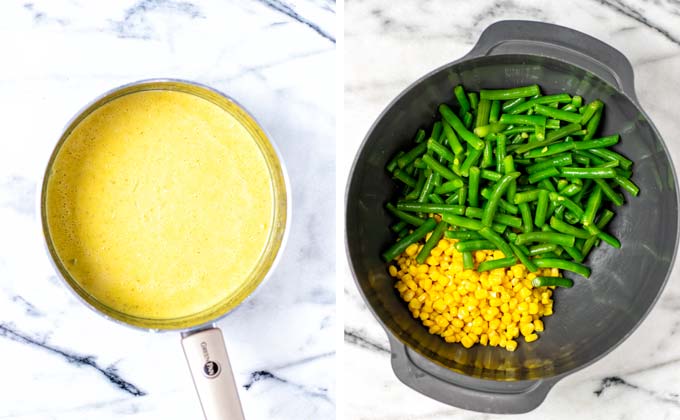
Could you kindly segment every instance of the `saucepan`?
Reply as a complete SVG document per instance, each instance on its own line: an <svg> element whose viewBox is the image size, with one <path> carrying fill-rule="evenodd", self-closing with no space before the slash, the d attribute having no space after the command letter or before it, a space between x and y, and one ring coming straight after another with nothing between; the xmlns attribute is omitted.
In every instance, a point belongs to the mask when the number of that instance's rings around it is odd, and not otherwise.
<svg viewBox="0 0 680 420"><path fill-rule="evenodd" d="M391 347L393 370L398 378L413 389L447 404L481 412L520 413L536 408L560 379L595 362L624 341L644 319L660 295L672 268L678 240L678 200L676 176L668 151L660 135L638 102L634 88L633 70L625 56L607 44L580 32L556 25L526 21L500 21L488 27L470 52L462 58L435 70L414 83L392 101L370 129L355 159L346 190L346 242L349 261L359 290L368 306L387 333ZM618 211L610 230L624 243L621 249L600 247L592 253L586 263L594 269L590 279L576 282L574 288L556 292L554 316L545 319L545 331L538 341L521 344L513 354L499 348L477 346L467 349L432 335L410 313L397 294L380 254L394 240L388 227L393 221L383 206L398 193L384 166L397 151L405 149L418 128L431 125L435 119L433 112L440 103L453 101L453 87L461 83L469 90L490 89L537 84L548 94L567 92L582 96L589 101L600 98L606 105L602 133L621 133L622 140L616 149L635 161L634 182L641 187L641 194Z"/></svg>
<svg viewBox="0 0 680 420"><path fill-rule="evenodd" d="M105 93L90 103L68 123L53 151L44 174L40 199L40 209L43 234L49 255L57 273L67 287L75 293L83 303L99 314L111 320L133 327L155 332L172 331L181 333L181 341L205 417L209 420L234 420L243 419L243 413L223 337L215 322L232 311L255 291L276 265L286 240L289 228L291 204L290 190L286 172L282 158L271 138L250 114L234 100L219 91L194 82L170 79L140 81L122 86ZM227 111L244 127L256 143L266 163L273 193L273 210L270 233L256 266L237 290L222 301L200 312L174 319L141 317L122 312L104 304L85 289L75 280L58 254L48 222L47 209L48 185L55 160L70 134L90 114L111 101L133 93L152 90L183 92L209 101ZM229 194L227 185L224 194Z"/></svg>

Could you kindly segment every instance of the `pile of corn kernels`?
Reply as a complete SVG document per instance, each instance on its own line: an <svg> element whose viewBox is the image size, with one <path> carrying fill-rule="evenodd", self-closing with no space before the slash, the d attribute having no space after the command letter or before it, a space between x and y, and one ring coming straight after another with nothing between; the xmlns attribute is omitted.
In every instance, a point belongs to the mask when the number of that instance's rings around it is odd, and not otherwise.
<svg viewBox="0 0 680 420"><path fill-rule="evenodd" d="M411 244L389 267L390 275L398 279L395 286L415 318L419 318L432 334L440 335L446 342L459 342L467 349L478 343L484 346L499 346L509 351L515 351L518 344L517 339L521 335L527 343L538 339L537 332L542 332L544 327L541 317L553 315L552 287L533 288L532 281L536 276L560 276L559 269L542 269L535 273L528 272L523 264L518 264L506 269L499 269L480 273L474 270L464 270L462 254L455 249L456 239L441 239L424 264L418 264L415 259L423 244ZM501 251L474 251L475 267L483 261L505 258Z"/></svg>

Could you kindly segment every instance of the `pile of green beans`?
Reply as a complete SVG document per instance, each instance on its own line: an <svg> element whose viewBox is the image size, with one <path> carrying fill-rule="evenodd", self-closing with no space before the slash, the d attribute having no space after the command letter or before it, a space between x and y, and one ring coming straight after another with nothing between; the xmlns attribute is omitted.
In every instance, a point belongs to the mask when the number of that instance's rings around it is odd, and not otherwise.
<svg viewBox="0 0 680 420"><path fill-rule="evenodd" d="M395 203L388 203L386 207L399 221L392 226L398 241L382 254L386 262L397 258L410 244L424 240L432 232L415 260L423 264L441 237L457 239L456 248L463 253L465 269L474 269L472 253L477 250L502 250L505 258L480 264L477 269L481 271L510 266L522 262L532 273L541 268L556 268L589 277L590 269L583 264L592 249L603 242L618 249L621 245L619 240L604 230L614 216L612 208L625 204L623 191L634 197L640 190L631 179L633 162L610 148L621 140L618 134L596 138L605 105L598 98L586 104L582 97L566 94L542 95L538 85L496 90L483 89L479 92L466 92L462 85L453 88L454 103L439 105L436 120L430 130L418 129L411 149L396 153L385 168L403 188ZM570 281L556 281L556 285L569 287Z"/></svg>

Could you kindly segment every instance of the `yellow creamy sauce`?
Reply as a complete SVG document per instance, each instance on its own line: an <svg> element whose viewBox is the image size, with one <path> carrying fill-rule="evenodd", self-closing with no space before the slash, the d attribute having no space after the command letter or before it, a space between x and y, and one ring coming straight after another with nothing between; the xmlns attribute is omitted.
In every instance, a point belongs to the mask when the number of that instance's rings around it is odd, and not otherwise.
<svg viewBox="0 0 680 420"><path fill-rule="evenodd" d="M85 118L68 137L57 156L47 183L47 216L49 228L57 254L73 278L91 295L110 308L133 316L156 319L180 318L206 310L232 296L248 279L264 249L272 226L273 208L273 188L266 161L251 134L234 116L217 105L193 95L171 91L147 91L125 95L104 105Z"/></svg>

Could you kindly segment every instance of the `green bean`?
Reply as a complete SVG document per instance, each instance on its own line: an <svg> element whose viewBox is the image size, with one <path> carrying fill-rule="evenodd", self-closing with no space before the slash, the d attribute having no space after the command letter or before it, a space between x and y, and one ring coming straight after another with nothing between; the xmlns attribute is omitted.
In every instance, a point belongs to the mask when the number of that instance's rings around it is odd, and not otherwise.
<svg viewBox="0 0 680 420"><path fill-rule="evenodd" d="M478 102L477 108L477 113L476 118L475 127L478 127L486 125L489 123L489 119L491 107L491 100L483 99Z"/></svg>
<svg viewBox="0 0 680 420"><path fill-rule="evenodd" d="M424 141L426 137L426 133L424 129L421 128L417 130L414 140L414 143L418 144Z"/></svg>
<svg viewBox="0 0 680 420"><path fill-rule="evenodd" d="M466 270L473 270L474 268L474 260L471 252L467 251L462 253L463 257L463 268Z"/></svg>
<svg viewBox="0 0 680 420"><path fill-rule="evenodd" d="M419 264L424 264L426 259L430 254L432 250L439 242L442 238L445 232L448 228L448 224L444 221L440 221L434 229L430 237L426 241L421 250L416 257L416 262Z"/></svg>
<svg viewBox="0 0 680 420"><path fill-rule="evenodd" d="M598 168L618 168L619 166L619 161L615 160L613 161L609 161L602 164L595 166ZM618 175L618 170L617 173Z"/></svg>
<svg viewBox="0 0 680 420"><path fill-rule="evenodd" d="M435 193L431 193L428 197L429 201L435 204L445 204L445 202L439 195Z"/></svg>
<svg viewBox="0 0 680 420"><path fill-rule="evenodd" d="M591 140L585 140L575 143L575 150L583 150L604 148L612 146L619 142L619 135L618 134Z"/></svg>
<svg viewBox="0 0 680 420"><path fill-rule="evenodd" d="M583 140L588 140L592 139L597 131L601 119L602 113L602 108L595 113L595 114L588 122L586 126L586 133L584 136Z"/></svg>
<svg viewBox="0 0 680 420"><path fill-rule="evenodd" d="M571 197L583 190L583 186L575 183L570 183L565 187L561 190L559 192L560 195L567 197Z"/></svg>
<svg viewBox="0 0 680 420"><path fill-rule="evenodd" d="M467 129L460 120L447 105L441 104L439 107L439 111L446 122L450 124L453 129L458 133L462 139L475 149L481 150L484 146L484 142L478 137Z"/></svg>
<svg viewBox="0 0 680 420"><path fill-rule="evenodd" d="M509 244L509 245L514 254L521 263L526 267L528 271L532 272L536 272L538 269L531 259L527 255L520 247L512 243Z"/></svg>
<svg viewBox="0 0 680 420"><path fill-rule="evenodd" d="M581 252L585 260L586 257L587 259L588 254L589 254L593 247L599 239L595 234L585 241L581 249Z"/></svg>
<svg viewBox="0 0 680 420"><path fill-rule="evenodd" d="M397 160L406 153L402 152L404 151L400 151L387 163L386 168L387 172L392 172L396 169L397 165Z"/></svg>
<svg viewBox="0 0 680 420"><path fill-rule="evenodd" d="M598 183L595 187L589 196L587 202L583 217L581 221L584 226L587 226L593 224L597 213L601 205L602 199L602 190Z"/></svg>
<svg viewBox="0 0 680 420"><path fill-rule="evenodd" d="M526 158L531 158L546 157L566 152L573 149L574 145L574 141L567 141L569 140L563 142L549 145L544 147L541 149L535 149L528 152L525 155Z"/></svg>
<svg viewBox="0 0 680 420"><path fill-rule="evenodd" d="M623 156L613 151L606 149L591 149L587 151L601 158L609 161L613 160L617 160L622 168L627 170L631 168L632 162Z"/></svg>
<svg viewBox="0 0 680 420"><path fill-rule="evenodd" d="M474 231L463 231L449 230L445 232L444 237L450 239L467 240L471 240L482 239L481 235Z"/></svg>
<svg viewBox="0 0 680 420"><path fill-rule="evenodd" d="M471 107L463 87L462 85L457 85L454 89L454 94L463 112L463 113L468 112L470 111Z"/></svg>
<svg viewBox="0 0 680 420"><path fill-rule="evenodd" d="M504 169L504 174L508 174L516 172L514 162L512 155L504 157L503 163ZM517 189L517 181L513 180L508 187L506 194L507 194L507 198L508 202L513 202Z"/></svg>
<svg viewBox="0 0 680 420"><path fill-rule="evenodd" d="M552 243L563 246L573 246L575 238L574 236L555 232L533 231L534 232L523 233L518 235L515 244L520 245L533 242Z"/></svg>
<svg viewBox="0 0 680 420"><path fill-rule="evenodd" d="M538 184L539 187L546 190L550 192L555 192L557 191L550 180L551 179L545 179L541 181Z"/></svg>
<svg viewBox="0 0 680 420"><path fill-rule="evenodd" d="M533 231L533 216L530 208L527 203L522 203L518 205L522 218L522 228L525 233Z"/></svg>
<svg viewBox="0 0 680 420"><path fill-rule="evenodd" d="M464 185L463 181L459 179L454 179L456 180L449 181L442 184L434 189L434 194L447 194L457 190Z"/></svg>
<svg viewBox="0 0 680 420"><path fill-rule="evenodd" d="M476 149L472 148L474 149L469 150L469 153L464 162L460 165L460 170L463 176L469 176L469 170L472 166L476 165L480 158L483 153L483 149Z"/></svg>
<svg viewBox="0 0 680 420"><path fill-rule="evenodd" d="M472 129L472 122L474 117L473 116L470 112L466 112L463 116L462 121L464 127L469 130Z"/></svg>
<svg viewBox="0 0 680 420"><path fill-rule="evenodd" d="M545 222L547 215L549 196L549 191L542 189L538 191L539 193L537 201L537 205L535 214L534 223L536 226L541 227L545 224Z"/></svg>
<svg viewBox="0 0 680 420"><path fill-rule="evenodd" d="M515 215L519 213L519 209L516 205L512 204L505 200L502 197L499 203L499 208L507 213ZM488 200L491 195L491 191L487 188L484 188L480 193L482 197Z"/></svg>
<svg viewBox="0 0 680 420"><path fill-rule="evenodd" d="M550 167L550 168L531 174L528 178L529 183L534 184L542 180L547 178L554 177L560 174L560 171L555 167Z"/></svg>
<svg viewBox="0 0 680 420"><path fill-rule="evenodd" d="M485 168L489 167L493 165L493 154L494 154L492 141L486 140L485 142L485 146L480 167Z"/></svg>
<svg viewBox="0 0 680 420"><path fill-rule="evenodd" d="M427 171L420 171L418 175L418 179L416 185L416 187L411 191L406 194L405 197L408 200L417 200L424 186L426 179L425 172Z"/></svg>
<svg viewBox="0 0 680 420"><path fill-rule="evenodd" d="M477 207L479 204L479 196L480 170L478 167L473 166L469 170L468 195L468 201L470 206Z"/></svg>
<svg viewBox="0 0 680 420"><path fill-rule="evenodd" d="M509 89L500 89L496 90L482 89L480 92L480 99L499 100L505 100L528 97L540 94L540 89L538 85L531 85L529 86L521 87Z"/></svg>
<svg viewBox="0 0 680 420"><path fill-rule="evenodd" d="M503 132L507 126L506 124L497 122L495 123L490 123L486 125L477 127L473 130L474 134L481 138L487 137L488 135Z"/></svg>
<svg viewBox="0 0 680 420"><path fill-rule="evenodd" d="M581 130L581 125L576 123L572 124L569 124L565 126L558 129L552 131L546 135L546 141L555 141L565 137L577 131Z"/></svg>
<svg viewBox="0 0 680 420"><path fill-rule="evenodd" d="M495 182L499 181L502 177L503 175L498 172L490 171L492 170L482 169L480 173L480 178Z"/></svg>
<svg viewBox="0 0 680 420"><path fill-rule="evenodd" d="M480 263L477 268L478 272L490 271L496 269L502 268L506 268L512 266L516 264L517 260L515 256L511 256L505 258L487 261Z"/></svg>
<svg viewBox="0 0 680 420"><path fill-rule="evenodd" d="M512 114L502 114L499 121L501 123L511 125L523 125L546 126L546 117L541 115L541 116L518 115Z"/></svg>
<svg viewBox="0 0 680 420"><path fill-rule="evenodd" d="M413 178L406 172L402 170L397 169L393 174L393 178L397 179L406 185L410 187L415 188L417 183L417 181Z"/></svg>
<svg viewBox="0 0 680 420"><path fill-rule="evenodd" d="M526 98L517 98L515 99L507 100L503 102L502 107L501 107L503 111L505 111L519 105L520 104L526 102Z"/></svg>
<svg viewBox="0 0 680 420"><path fill-rule="evenodd" d="M497 233L493 230L488 227L484 227L479 230L479 234L483 237L491 242L507 257L513 255L512 250L506 241Z"/></svg>
<svg viewBox="0 0 680 420"><path fill-rule="evenodd" d="M452 225L464 228L469 230L478 231L483 227L484 227L480 221L450 213L442 213L442 220L443 220Z"/></svg>
<svg viewBox="0 0 680 420"><path fill-rule="evenodd" d="M505 158L506 154L506 135L502 135L497 137L496 142L496 148L495 152L496 156L496 171L500 173L504 172L503 162Z"/></svg>
<svg viewBox="0 0 680 420"><path fill-rule="evenodd" d="M564 121L571 123L579 123L583 117L580 114L566 111L544 106L544 105L537 104L534 108L535 112L543 116Z"/></svg>
<svg viewBox="0 0 680 420"><path fill-rule="evenodd" d="M408 223L402 220L389 227L394 232L398 232L402 230L404 228L408 226Z"/></svg>
<svg viewBox="0 0 680 420"><path fill-rule="evenodd" d="M484 209L484 213L482 219L483 226L490 226L499 203L500 199L507 190L509 186L520 174L519 172L514 172L505 175L496 183L492 189L491 195Z"/></svg>
<svg viewBox="0 0 680 420"><path fill-rule="evenodd" d="M492 123L494 122L498 122L501 106L501 104L499 100L495 100L491 101L491 106L488 121Z"/></svg>
<svg viewBox="0 0 680 420"><path fill-rule="evenodd" d="M453 128L445 121L443 123L443 132L447 139L452 150L456 155L462 153L464 150Z"/></svg>
<svg viewBox="0 0 680 420"><path fill-rule="evenodd" d="M547 258L543 258L539 259L535 259L534 261L536 265L540 268L556 268L568 271L571 271L584 277L587 278L590 276L590 269L587 267L581 264L561 259Z"/></svg>
<svg viewBox="0 0 680 420"><path fill-rule="evenodd" d="M617 249L621 247L620 241L612 235L602 231L598 228L596 226L591 225L585 227L591 234L595 234L600 239L607 243L611 246Z"/></svg>
<svg viewBox="0 0 680 420"><path fill-rule="evenodd" d="M396 239L397 241L409 234L409 230L408 226L396 232Z"/></svg>
<svg viewBox="0 0 680 420"><path fill-rule="evenodd" d="M443 178L451 180L460 180L460 177L455 174L449 169L437 161L431 156L426 154L422 158L423 162L435 172L439 173Z"/></svg>
<svg viewBox="0 0 680 420"><path fill-rule="evenodd" d="M559 171L564 177L569 178L595 179L598 178L613 178L617 176L616 171L612 168L602 168L598 167L590 168L568 167L561 167Z"/></svg>
<svg viewBox="0 0 680 420"><path fill-rule="evenodd" d="M524 191L516 193L514 200L514 204L519 204L526 203L538 200L539 194L541 190L539 189L534 189L532 190Z"/></svg>
<svg viewBox="0 0 680 420"><path fill-rule="evenodd" d="M416 226L420 226L424 223L424 219L400 210L391 203L386 203L386 209L399 219L404 221L412 225Z"/></svg>
<svg viewBox="0 0 680 420"><path fill-rule="evenodd" d="M427 176L425 183L421 191L417 200L420 203L425 203L427 199L427 196L431 193L434 188L435 172L431 171Z"/></svg>
<svg viewBox="0 0 680 420"><path fill-rule="evenodd" d="M458 204L462 206L464 206L466 202L467 196L467 187L464 185L458 189Z"/></svg>
<svg viewBox="0 0 680 420"><path fill-rule="evenodd" d="M465 212L465 207L463 206L448 204L429 203L411 202L402 202L397 202L397 209L403 211L411 212L434 213L450 213L459 215L463 215Z"/></svg>
<svg viewBox="0 0 680 420"><path fill-rule="evenodd" d="M411 233L397 242L382 254L384 260L389 262L398 257L401 253L405 251L408 246L422 239L431 231L435 228L437 224L435 220L430 218L425 221Z"/></svg>
<svg viewBox="0 0 680 420"><path fill-rule="evenodd" d="M578 247L574 246L575 247L562 247L572 259L578 263L582 263L584 259L584 255L583 255Z"/></svg>
<svg viewBox="0 0 680 420"><path fill-rule="evenodd" d="M463 241L455 243L455 248L460 252L472 251L483 250L492 250L496 249L495 245L489 241L484 239L477 239L473 240Z"/></svg>
<svg viewBox="0 0 680 420"><path fill-rule="evenodd" d="M555 251L558 247L558 245L557 244L549 243L540 243L529 248L529 252L527 254L530 256L535 256Z"/></svg>
<svg viewBox="0 0 680 420"><path fill-rule="evenodd" d="M518 228L522 227L522 220L517 217L499 213L496 213L494 216L493 221L501 224ZM476 207L467 207L465 210L465 216L472 218L479 219L483 218L483 209Z"/></svg>
<svg viewBox="0 0 680 420"><path fill-rule="evenodd" d="M432 139L436 141L440 138L442 131L442 123L441 121L437 121L433 124L432 131L430 137L430 139Z"/></svg>
<svg viewBox="0 0 680 420"><path fill-rule="evenodd" d="M595 181L601 189L604 196L617 206L623 205L624 201L624 197L620 194L612 189L607 182L603 179L595 179Z"/></svg>
<svg viewBox="0 0 680 420"><path fill-rule="evenodd" d="M520 133L528 133L535 132L535 127L533 126L518 126L520 127L515 127L508 129L502 132L507 136L508 136Z"/></svg>
<svg viewBox="0 0 680 420"><path fill-rule="evenodd" d="M583 209L575 202L569 198L560 195L556 193L550 193L550 200L562 205L566 208L573 212L578 218L582 218L584 213Z"/></svg>
<svg viewBox="0 0 680 420"><path fill-rule="evenodd" d="M573 161L571 154L565 153L566 154L557 155L534 164L526 167L526 173L531 174L553 167L560 167L564 166L571 165Z"/></svg>
<svg viewBox="0 0 680 420"><path fill-rule="evenodd" d="M512 104L511 106L503 108L503 111L510 114L519 114L527 111L533 109L535 105L540 104L547 104L556 102L561 103L571 102L571 96L567 94L557 94L555 95L549 95L543 96L524 102L517 104Z"/></svg>
<svg viewBox="0 0 680 420"><path fill-rule="evenodd" d="M411 163L417 158L423 154L427 149L427 143L420 143L412 149L397 159L397 161L399 168L404 168Z"/></svg>
<svg viewBox="0 0 680 420"><path fill-rule="evenodd" d="M478 111L478 107L479 101L480 100L479 95L475 92L469 92L468 94L467 92L468 99L470 103L470 106L473 111Z"/></svg>
<svg viewBox="0 0 680 420"><path fill-rule="evenodd" d="M553 216L550 220L550 225L555 231L578 238L587 239L592 235L590 233L584 230L571 225Z"/></svg>
<svg viewBox="0 0 680 420"><path fill-rule="evenodd" d="M612 180L617 184L633 196L637 196L640 190L638 186L631 180L619 175L618 175Z"/></svg>
<svg viewBox="0 0 680 420"><path fill-rule="evenodd" d="M573 286L573 280L567 278L561 277L550 277L540 276L532 279L532 285L535 287L555 286L559 287L570 288Z"/></svg>
<svg viewBox="0 0 680 420"><path fill-rule="evenodd" d="M603 103L599 100L595 100L586 106L580 122L584 126L595 114L597 112L603 107Z"/></svg>
<svg viewBox="0 0 680 420"><path fill-rule="evenodd" d="M427 142L427 149L433 152L452 163L454 163L455 159L455 155L449 149L433 139L429 139Z"/></svg>

